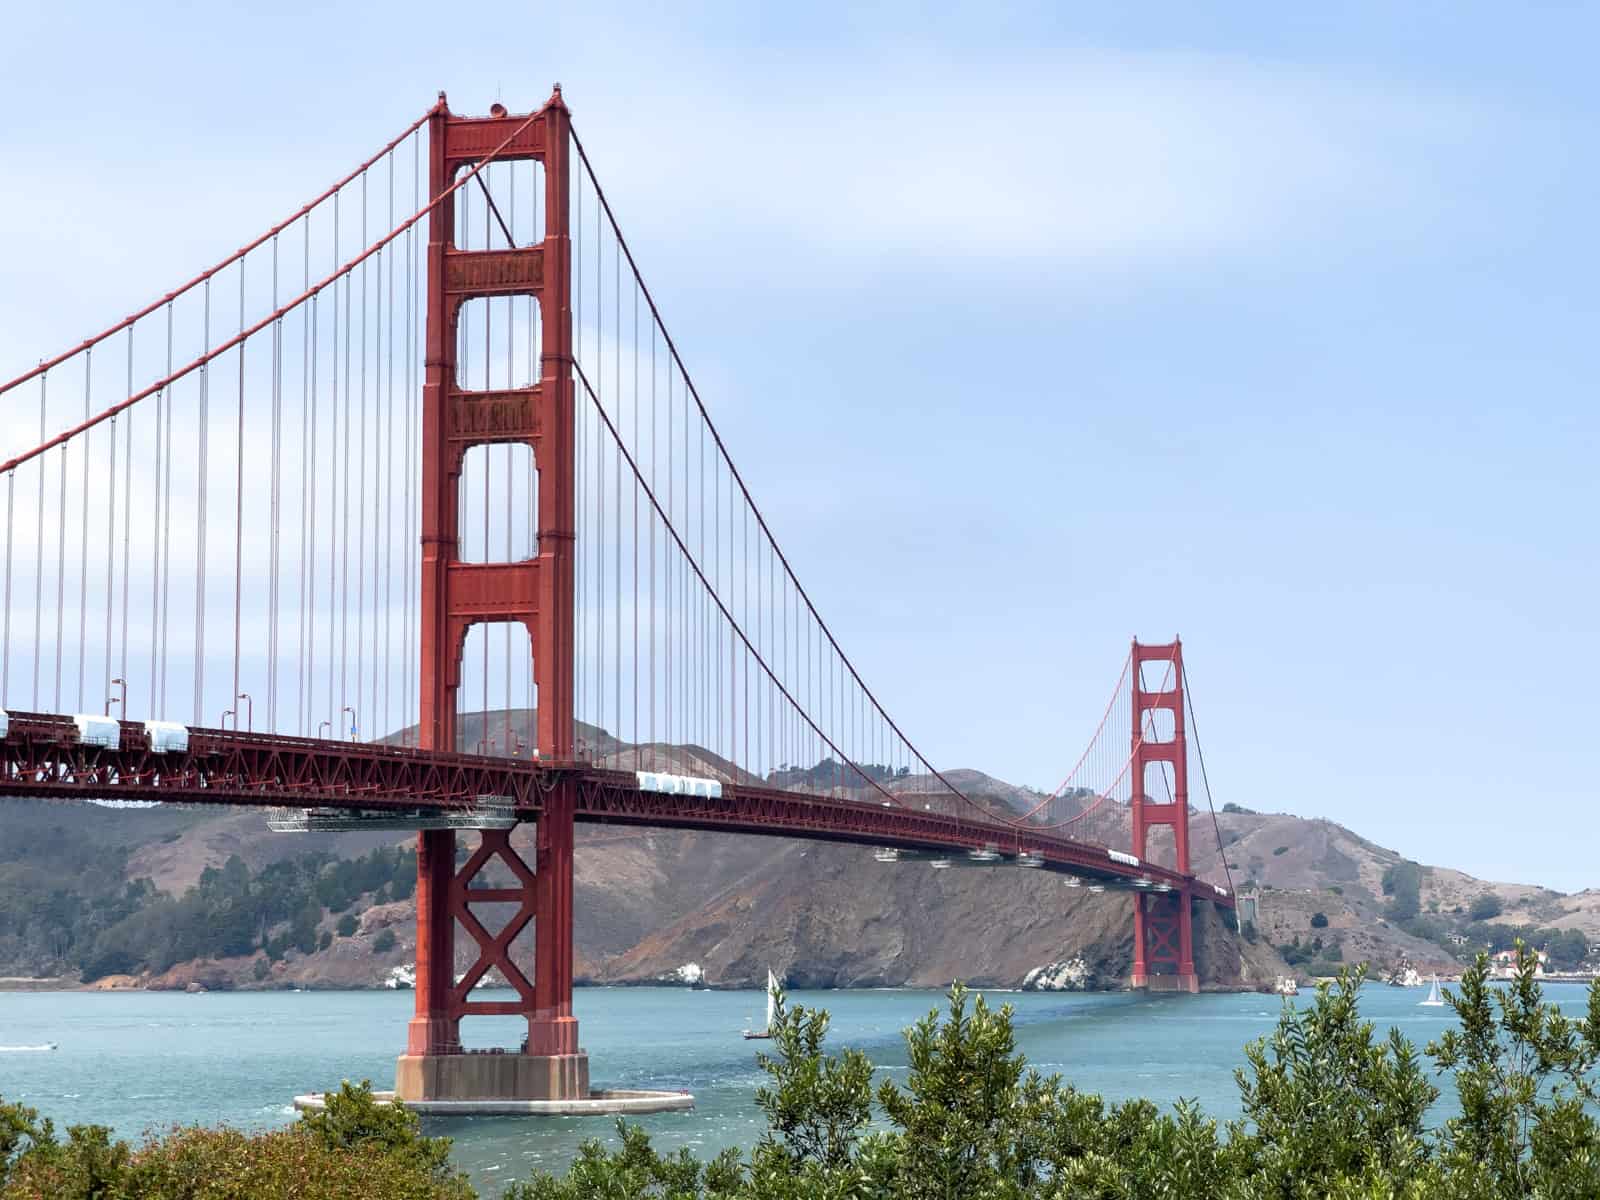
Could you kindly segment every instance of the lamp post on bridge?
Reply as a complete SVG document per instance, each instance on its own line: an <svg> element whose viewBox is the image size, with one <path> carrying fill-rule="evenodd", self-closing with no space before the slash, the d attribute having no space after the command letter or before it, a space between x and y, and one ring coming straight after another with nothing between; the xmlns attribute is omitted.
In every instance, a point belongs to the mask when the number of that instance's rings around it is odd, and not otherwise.
<svg viewBox="0 0 1600 1200"><path fill-rule="evenodd" d="M247 707L247 721L246 730L253 733L253 700L249 694L242 692L235 698L245 700Z"/></svg>
<svg viewBox="0 0 1600 1200"><path fill-rule="evenodd" d="M229 708L222 711L219 721L219 728L227 729L227 718L232 715L235 719L235 732L237 729L237 715L234 709Z"/></svg>
<svg viewBox="0 0 1600 1200"><path fill-rule="evenodd" d="M126 681L121 678L113 678L110 682L113 687L120 687L121 692L119 697L108 697L105 704L105 715L110 716L110 706L114 703L120 704L119 711L122 719L127 719L126 700Z"/></svg>
<svg viewBox="0 0 1600 1200"><path fill-rule="evenodd" d="M352 706L344 706L341 710L341 715L346 714L350 714L349 740L353 741L357 740L358 722L356 711Z"/></svg>

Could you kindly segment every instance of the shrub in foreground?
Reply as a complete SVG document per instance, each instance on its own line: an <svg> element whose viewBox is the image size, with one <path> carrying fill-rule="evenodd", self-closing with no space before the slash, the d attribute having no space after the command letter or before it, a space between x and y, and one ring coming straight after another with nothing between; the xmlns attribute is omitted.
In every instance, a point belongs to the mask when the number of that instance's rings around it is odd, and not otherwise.
<svg viewBox="0 0 1600 1200"><path fill-rule="evenodd" d="M31 1109L0 1103L0 1196L7 1200L308 1200L471 1200L474 1191L448 1165L449 1141L422 1137L415 1117L401 1109L374 1101L368 1084L355 1089L348 1084L330 1098L328 1113L313 1115L290 1128L253 1135L233 1129L177 1128L138 1147L113 1139L103 1126L73 1126L64 1141Z"/></svg>
<svg viewBox="0 0 1600 1200"><path fill-rule="evenodd" d="M994 1011L956 987L943 1020L932 1014L906 1032L909 1066L904 1086L886 1080L873 1091L870 1065L858 1051L824 1054L827 1014L784 1005L774 1028L774 1053L759 1060L770 1081L757 1096L769 1129L748 1159L730 1150L709 1163L657 1153L642 1130L619 1123L620 1147L589 1141L565 1177L541 1176L507 1190L506 1200L767 1200L1593 1200L1600 1195L1600 1128L1590 1114L1600 1097L1600 983L1591 989L1587 1017L1573 1021L1545 1002L1528 955L1513 987L1497 994L1489 985L1487 960L1480 956L1451 1000L1461 1025L1426 1050L1438 1071L1452 1073L1462 1115L1431 1132L1424 1120L1439 1091L1415 1046L1395 1030L1382 1037L1359 1014L1360 970L1321 985L1307 1009L1286 1004L1274 1033L1246 1048L1246 1065L1236 1073L1245 1116L1222 1127L1185 1101L1164 1113L1144 1099L1114 1105L1029 1069L1015 1047L1009 1007Z"/></svg>

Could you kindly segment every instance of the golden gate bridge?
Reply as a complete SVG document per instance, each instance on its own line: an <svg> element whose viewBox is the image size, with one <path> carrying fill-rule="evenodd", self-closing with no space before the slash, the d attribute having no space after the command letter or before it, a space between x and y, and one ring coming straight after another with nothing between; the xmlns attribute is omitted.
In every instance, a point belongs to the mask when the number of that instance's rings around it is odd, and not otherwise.
<svg viewBox="0 0 1600 1200"><path fill-rule="evenodd" d="M1133 645L1100 723L1059 787L1019 805L965 792L926 758L871 691L802 586L723 441L648 288L558 89L536 113L462 117L438 103L332 187L219 263L91 338L0 385L5 552L0 567L0 795L263 807L278 828L386 827L418 830L416 1010L397 1072L397 1093L409 1100L584 1097L590 1085L573 1006L573 851L575 822L766 834L875 846L881 859L1052 870L1071 884L1128 889L1135 929L1132 986L1196 991L1192 906L1233 906L1231 887L1195 878L1190 862L1192 713L1180 642ZM461 1020L481 1014L526 1018L515 1072L491 1071L462 1047ZM536 823L534 862L512 849L510 828ZM455 975L458 929L477 952L468 971ZM514 998L474 994L493 969ZM533 962L517 961L512 942L532 927ZM531 743L513 725L517 709L533 713ZM461 714L483 713L471 745ZM460 862L459 832L478 840Z"/></svg>

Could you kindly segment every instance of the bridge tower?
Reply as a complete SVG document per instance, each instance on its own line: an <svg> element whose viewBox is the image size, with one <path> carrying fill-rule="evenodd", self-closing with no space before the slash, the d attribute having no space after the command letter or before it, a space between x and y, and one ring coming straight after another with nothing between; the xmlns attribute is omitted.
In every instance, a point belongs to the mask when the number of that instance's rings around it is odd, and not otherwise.
<svg viewBox="0 0 1600 1200"><path fill-rule="evenodd" d="M1181 639L1165 645L1146 645L1135 640L1132 647L1132 750L1130 767L1133 853L1143 861L1147 856L1149 830L1161 824L1173 828L1176 856L1175 869L1187 877L1190 873L1188 790L1183 667ZM1186 888L1166 893L1144 892L1134 894L1134 959L1131 983L1134 988L1198 992L1198 980L1193 959L1192 928L1192 897ZM1154 663L1163 679L1156 691L1144 691L1143 667ZM1170 737L1163 737L1165 721L1148 715L1163 710L1171 713ZM1162 764L1170 765L1171 790L1162 782L1152 786L1151 779L1163 780Z"/></svg>
<svg viewBox="0 0 1600 1200"><path fill-rule="evenodd" d="M429 215L421 496L422 581L420 746L449 754L456 750L456 699L467 630L475 623L521 621L529 632L537 691L536 752L545 761L573 758L575 492L569 212L569 114L558 88L534 119L508 115L497 104L488 118L460 118L441 102L429 125L429 187L435 197L504 142L496 161L537 160L543 164L545 225L542 241L527 247L468 251L454 245L455 197L444 196ZM401 1099L569 1099L588 1096L588 1067L572 1012L574 783L563 778L546 797L537 828L535 864L524 863L503 831L484 831L479 847L458 871L453 831L419 833L415 1013L397 1069L396 1091ZM529 445L537 475L537 556L508 563L466 563L459 556L459 478L468 448L497 442ZM472 298L532 295L539 311L541 358L538 381L528 387L495 391L469 390L457 376L457 322L463 305ZM459 1039L459 1020L467 1015L517 1015L527 1019L527 1040L518 1054L465 1054ZM472 988L491 966L518 992L515 1001L470 1000ZM517 903L516 915L493 936L471 913L472 903ZM458 984L453 976L456 923L477 943L478 959ZM472 887L474 876L495 857L507 864L518 881L513 888ZM532 980L511 958L511 941L532 921L536 945Z"/></svg>

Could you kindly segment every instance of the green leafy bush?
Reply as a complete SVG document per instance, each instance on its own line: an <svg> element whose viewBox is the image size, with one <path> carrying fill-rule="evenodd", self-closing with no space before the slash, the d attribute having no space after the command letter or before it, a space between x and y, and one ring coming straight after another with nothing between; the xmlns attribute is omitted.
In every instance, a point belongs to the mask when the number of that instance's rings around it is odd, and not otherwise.
<svg viewBox="0 0 1600 1200"><path fill-rule="evenodd" d="M1591 992L1588 1017L1576 1022L1543 1005L1529 957L1510 995L1491 999L1487 960L1480 956L1450 1000L1463 1023L1428 1051L1441 1069L1454 1072L1461 1115L1431 1133L1423 1122L1438 1093L1415 1046L1394 1029L1384 1037L1358 1015L1362 972L1347 970L1303 1008L1286 1003L1274 1034L1247 1047L1246 1064L1236 1075L1246 1119L1221 1128L1188 1102L1165 1114L1145 1100L1112 1105L1029 1070L1015 1050L1009 1008L993 1011L954 988L943 1020L933 1014L906 1032L910 1064L903 1086L885 1080L873 1098L869 1067L858 1052L824 1053L825 1014L783 1007L774 1029L774 1054L760 1060L772 1083L761 1092L769 1131L747 1161L733 1150L704 1165L685 1152L661 1157L641 1130L622 1124L619 1150L588 1142L566 1177L540 1175L507 1191L506 1200L590 1200L596 1198L835 1200L1317 1200L1588 1200L1600 1195L1600 1131L1583 1102L1596 1102L1595 1068L1600 1062L1600 983Z"/></svg>
<svg viewBox="0 0 1600 1200"><path fill-rule="evenodd" d="M234 1197L267 1200L470 1200L475 1193L449 1165L449 1140L422 1137L416 1118L402 1109L374 1101L369 1084L353 1089L348 1083L330 1097L326 1114L311 1114L291 1128L253 1135L233 1129L176 1128L137 1147L113 1138L104 1126L74 1126L64 1142L31 1109L0 1103L0 1198L7 1200L208 1200Z"/></svg>

